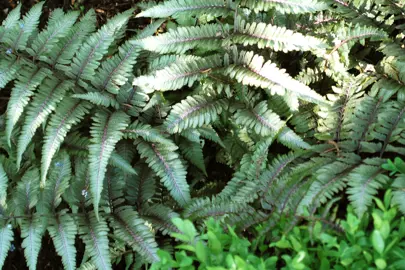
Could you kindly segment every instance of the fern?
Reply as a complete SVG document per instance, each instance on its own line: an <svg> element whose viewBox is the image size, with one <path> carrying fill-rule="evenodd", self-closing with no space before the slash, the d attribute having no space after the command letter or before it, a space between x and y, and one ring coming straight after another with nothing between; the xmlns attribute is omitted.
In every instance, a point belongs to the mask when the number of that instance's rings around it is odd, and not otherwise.
<svg viewBox="0 0 405 270"><path fill-rule="evenodd" d="M49 23L47 28L37 35L31 46L31 48L27 49L27 52L36 59L38 58L40 59L48 54L52 54L53 48L55 43L57 43L59 39L64 38L66 34L70 29L73 25L77 19L79 14L78 12L70 12L65 15L61 9L54 10L49 19Z"/></svg>
<svg viewBox="0 0 405 270"><path fill-rule="evenodd" d="M144 39L134 41L133 43L147 50L162 53L176 53L180 54L197 47L207 50L214 50L220 48L222 41L227 34L224 26L212 24L205 25L194 27L180 27L173 31L154 37L148 37Z"/></svg>
<svg viewBox="0 0 405 270"><path fill-rule="evenodd" d="M211 56L206 58L196 58L180 59L183 61L177 61L165 68L157 71L152 75L139 77L135 79L134 84L163 91L174 90L179 89L186 85L191 86L196 81L206 77L207 72L222 65L221 59L217 56Z"/></svg>
<svg viewBox="0 0 405 270"><path fill-rule="evenodd" d="M216 120L218 114L222 113L222 110L227 108L227 104L226 100L222 99L218 100L213 100L209 99L199 96L190 96L185 100L181 103L175 105L167 118L165 125L167 130L171 133L176 133L188 128L194 128L209 124Z"/></svg>
<svg viewBox="0 0 405 270"><path fill-rule="evenodd" d="M83 44L76 56L74 57L69 69L66 69L66 74L84 87L88 85L82 80L84 79L91 80L95 74L95 70L99 65L103 55L107 53L108 47L114 42L114 34L127 23L129 16L132 12L131 10L126 13L120 14L112 19L97 32L88 38L87 42Z"/></svg>
<svg viewBox="0 0 405 270"><path fill-rule="evenodd" d="M121 130L127 128L129 117L123 113L119 112L111 114L100 112L93 117L94 124L91 130L92 139L89 148L89 159L90 181L90 189L92 194L96 217L98 220L98 204L99 206L101 192L103 188L103 182L108 162L116 143L120 140L123 135Z"/></svg>
<svg viewBox="0 0 405 270"><path fill-rule="evenodd" d="M278 69L274 63L269 62L264 62L264 58L255 54L252 52L241 52L234 60L235 64L229 66L226 72L230 77L235 78L240 82L247 85L264 88L269 88L274 85L278 85L290 91L302 99L313 103L326 105L328 103L317 93L308 87L293 79L282 70Z"/></svg>
<svg viewBox="0 0 405 270"><path fill-rule="evenodd" d="M348 175L348 183L350 186L348 189L349 198L352 202L358 216L363 216L372 202L372 196L376 195L378 189L388 182L387 176L382 175L381 172L382 172L380 168L376 166L367 165L363 165L356 168L353 172Z"/></svg>
<svg viewBox="0 0 405 270"><path fill-rule="evenodd" d="M31 219L25 220L20 221L21 233L21 237L24 239L22 243L22 247L24 248L24 254L26 258L27 264L29 269L36 269L37 265L38 257L41 246L41 240L47 226L44 223L44 219L39 216L34 215Z"/></svg>
<svg viewBox="0 0 405 270"><path fill-rule="evenodd" d="M25 69L23 69L19 75L18 80L15 86L12 90L10 100L7 106L7 114L6 133L7 141L10 146L10 141L12 132L19 119L23 113L23 108L27 105L30 98L33 94L33 90L44 80L44 78L50 75L50 71L44 68L40 69L27 65Z"/></svg>
<svg viewBox="0 0 405 270"><path fill-rule="evenodd" d="M112 269L111 262L109 255L107 234L108 232L108 227L106 222L102 216L96 217L96 215L90 212L89 216L80 218L79 223L79 233L83 241L86 245L87 249L86 249L90 256L92 261L97 268L105 270Z"/></svg>
<svg viewBox="0 0 405 270"><path fill-rule="evenodd" d="M4 265L4 264L6 257L8 254L11 244L12 241L14 237L14 235L11 224L6 224L8 223L3 222L0 232L0 265Z"/></svg>
<svg viewBox="0 0 405 270"><path fill-rule="evenodd" d="M71 81L67 81L61 82L53 79L49 79L44 82L42 89L39 89L38 95L36 95L34 99L28 108L22 131L20 136L18 140L17 155L17 167L20 167L22 159L22 156L26 149L35 132L45 120L46 117L54 110L57 103L61 101L65 93L72 85Z"/></svg>
<svg viewBox="0 0 405 270"><path fill-rule="evenodd" d="M77 232L77 228L73 218L69 214L65 213L59 213L56 217L50 220L48 228L49 233L52 238L54 245L58 255L62 257L62 262L65 269L76 269L76 254L75 239Z"/></svg>
<svg viewBox="0 0 405 270"><path fill-rule="evenodd" d="M310 0L301 1L293 0L283 1L261 0L256 1L254 0L241 0L241 4L255 10L256 12L261 11L267 11L272 8L274 8L278 11L284 13L305 13L318 11L327 9L329 7L326 3Z"/></svg>
<svg viewBox="0 0 405 270"><path fill-rule="evenodd" d="M45 133L44 144L42 150L41 183L44 183L52 159L55 154L56 153L71 127L79 122L88 111L90 107L90 104L80 101L76 101L70 98L66 98L62 100L64 106L56 110L55 114L50 119L47 129Z"/></svg>
<svg viewBox="0 0 405 270"><path fill-rule="evenodd" d="M134 211L129 208L122 208L117 210L115 217L112 221L115 232L118 237L125 239L130 245L132 247L151 262L159 260L157 253L157 245L155 241L152 233L150 232L148 227L144 225L145 222L139 218L135 211Z"/></svg>
<svg viewBox="0 0 405 270"><path fill-rule="evenodd" d="M186 205L190 199L190 193L188 184L186 180L186 171L176 152L172 152L178 147L150 144L142 142L136 146L142 158L146 158L146 161L151 169L160 177L162 182L170 192L174 199L182 206Z"/></svg>
<svg viewBox="0 0 405 270"><path fill-rule="evenodd" d="M29 12L21 19L19 20L17 24L10 28L10 30L5 33L4 37L4 41L11 50L13 52L25 48L27 44L30 37L37 31L37 27L39 23L39 18L42 12L42 9L44 2L39 2L31 8ZM14 17L17 14L13 14Z"/></svg>
<svg viewBox="0 0 405 270"><path fill-rule="evenodd" d="M326 48L327 46L324 41L313 37L303 35L299 33L295 33L292 31L285 28L271 25L267 25L263 23L248 23L244 20L238 17L236 24L237 24L236 34L232 36L232 41L236 43L241 43L245 46L250 45L256 45L259 49L266 48L271 48L276 51L283 51L285 52L295 50L306 50Z"/></svg>
<svg viewBox="0 0 405 270"><path fill-rule="evenodd" d="M138 14L137 17L147 17L162 18L171 16L176 17L185 13L191 16L196 15L207 13L211 14L213 16L219 16L226 15L232 11L228 4L222 0L207 0L209 1L199 0L195 1L189 0L173 0L167 1L164 4L155 6Z"/></svg>

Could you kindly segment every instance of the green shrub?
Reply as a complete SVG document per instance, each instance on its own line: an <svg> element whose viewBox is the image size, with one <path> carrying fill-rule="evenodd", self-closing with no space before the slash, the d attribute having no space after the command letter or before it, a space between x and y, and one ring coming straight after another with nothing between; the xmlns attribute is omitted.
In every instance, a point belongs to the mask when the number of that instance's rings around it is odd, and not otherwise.
<svg viewBox="0 0 405 270"><path fill-rule="evenodd" d="M322 222L316 221L311 229L308 225L297 226L287 233L283 234L281 229L283 224L276 226L271 233L262 233L267 224L258 225L256 233L251 242L245 238L239 237L229 225L226 232L221 223L211 218L205 224L204 233L199 233L190 221L177 218L172 220L180 232L171 235L179 241L173 258L168 251L158 250L160 262L152 264L151 269L205 269L209 270L242 269L323 269L402 269L405 262L405 219L391 203L392 195L391 191L387 191L383 201L374 197L373 208L370 215L366 213L361 220L356 215L352 207L349 207L346 220L341 221L340 225L343 232L327 229Z"/></svg>

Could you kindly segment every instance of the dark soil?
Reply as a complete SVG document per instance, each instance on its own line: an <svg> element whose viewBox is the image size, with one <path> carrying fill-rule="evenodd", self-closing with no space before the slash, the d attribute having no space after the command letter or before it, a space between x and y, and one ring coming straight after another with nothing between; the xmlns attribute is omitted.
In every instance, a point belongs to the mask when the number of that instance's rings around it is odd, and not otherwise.
<svg viewBox="0 0 405 270"><path fill-rule="evenodd" d="M62 8L65 10L82 10L85 12L91 8L95 9L97 14L98 24L101 25L105 23L107 19L118 13L134 7L139 0L47 0L43 9L44 11L41 20L44 25L51 10L58 8ZM61 259L57 254L55 250L51 239L47 233L42 240L42 245L38 259L37 270L56 270L63 269ZM14 230L14 240L7 256L3 269L10 270L19 270L28 269L25 260L22 244L21 234L19 230ZM16 6L20 1L13 0L0 0L0 24L4 19L10 10ZM129 24L128 29L136 29L143 28L149 21L132 19ZM22 0L22 13L27 12L33 5L40 1L34 0ZM84 250L83 243L77 239L77 246L78 251L77 258L77 263L80 264ZM125 269L124 262L113 269Z"/></svg>

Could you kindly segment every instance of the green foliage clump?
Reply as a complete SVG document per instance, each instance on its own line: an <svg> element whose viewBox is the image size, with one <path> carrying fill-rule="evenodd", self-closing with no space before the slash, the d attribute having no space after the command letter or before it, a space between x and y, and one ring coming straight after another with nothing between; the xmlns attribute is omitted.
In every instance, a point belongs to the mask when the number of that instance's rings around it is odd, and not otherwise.
<svg viewBox="0 0 405 270"><path fill-rule="evenodd" d="M332 229L321 220L316 220L311 226L305 225L296 226L285 234L282 229L284 222L279 224L269 233L266 222L257 226L255 234L251 241L236 234L233 228L227 226L225 230L222 223L211 218L205 224L203 233L199 233L190 221L177 218L172 221L180 231L171 235L179 241L173 256L167 251L159 250L158 254L161 260L153 264L151 269L236 269L325 269L401 269L405 261L404 251L405 225L405 218L399 214L397 207L393 207L391 202L392 193L389 189L386 193L383 201L375 197L372 212L359 219L354 212L352 207L348 208L346 220L342 220L337 231Z"/></svg>

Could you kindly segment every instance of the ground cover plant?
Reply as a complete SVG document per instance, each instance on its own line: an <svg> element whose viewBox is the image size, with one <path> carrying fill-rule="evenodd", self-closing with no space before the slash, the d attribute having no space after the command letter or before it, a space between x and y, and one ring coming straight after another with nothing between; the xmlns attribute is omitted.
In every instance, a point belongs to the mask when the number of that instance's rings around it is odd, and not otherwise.
<svg viewBox="0 0 405 270"><path fill-rule="evenodd" d="M171 235L179 240L174 257L165 250L158 251L161 261L153 264L151 269L195 269L195 263L204 269L324 269L401 269L405 261L404 251L405 223L404 218L397 208L391 205L392 191L388 190L385 195L383 201L377 198L373 198L372 211L360 219L356 215L351 206L348 207L347 218L341 222L341 232L327 227L320 221L316 221L312 229L306 225L296 226L287 234L279 233L284 231L284 221L273 227L271 232L262 233L266 228L262 224L256 227L254 236L251 241L241 237L230 227L215 220L211 217L206 223L206 229L200 234L190 221L177 218L172 220L181 233L175 233Z"/></svg>
<svg viewBox="0 0 405 270"><path fill-rule="evenodd" d="M375 197L392 187L393 206L405 213L403 178L390 178L388 174L400 163L386 163L405 153L403 58L403 2L387 0L365 1L333 1L170 0L161 2L142 2L98 25L95 10L51 10L43 23L45 2L38 2L25 14L21 13L22 5L17 5L2 22L0 29L0 89L6 102L0 120L0 207L2 219L0 234L0 265L4 264L13 240L20 239L28 269L36 269L43 238L51 239L65 269L111 269L118 265L133 268L159 261L158 248L172 251L175 244L169 233L181 233L171 220L177 216L201 224L210 217L222 219L239 233L245 232L259 224L264 224L267 232L282 220L287 230L304 223L313 228L316 220L334 227L354 213L360 221L369 210ZM128 30L128 24L134 17L147 19L147 26Z"/></svg>

